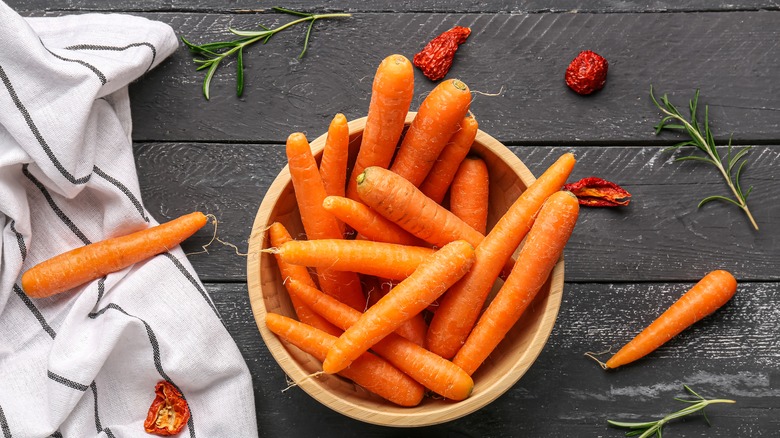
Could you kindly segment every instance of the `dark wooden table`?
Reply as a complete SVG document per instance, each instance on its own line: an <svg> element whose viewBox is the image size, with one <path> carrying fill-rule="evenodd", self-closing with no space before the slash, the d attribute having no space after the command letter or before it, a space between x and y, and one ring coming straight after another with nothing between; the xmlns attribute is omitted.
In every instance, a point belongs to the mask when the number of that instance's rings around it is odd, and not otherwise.
<svg viewBox="0 0 780 438"><path fill-rule="evenodd" d="M325 131L332 115L341 111L351 119L366 115L373 74L380 60L393 52L411 56L433 37L455 25L471 26L473 33L459 51L449 76L463 79L471 88L497 96L476 95L472 108L483 129L508 145L537 176L564 151L573 151L579 160L571 181L594 174L619 183L634 195L630 206L618 209L584 209L566 252L566 282L561 310L549 343L531 369L510 391L482 410L458 420L433 427L400 430L360 423L329 410L298 389L282 392L288 383L259 337L247 296L244 259L225 246L191 258L244 356L253 376L259 435L271 437L327 436L557 436L621 437L623 433L606 425L606 419L640 420L657 417L681 407L673 400L687 383L705 396L731 398L738 404L709 408L710 428L700 415L666 427L668 437L714 436L723 437L777 436L780 423L780 183L780 8L772 0L713 2L565 0L555 2L450 0L419 2L291 0L281 6L308 11L346 11L354 14L349 20L317 22L306 58L297 60L305 32L301 27L278 35L268 44L245 51L246 87L243 98L235 97L234 62L219 71L212 84L212 100L206 101L199 92L202 78L185 46L131 87L136 160L146 208L161 222L198 208L220 218L220 237L245 249L255 213L268 186L285 163L283 141L291 131L304 131L311 139ZM13 0L8 3L26 16L95 12L128 12L169 23L178 35L200 43L226 38L228 26L243 28L284 23L290 18L263 9L273 5L245 0L114 0L73 0L59 3L40 0ZM726 185L713 167L694 162L676 163L666 148L683 137L653 134L660 114L648 98L651 84L683 108L698 87L719 144L753 145L741 184L755 188L748 202L761 230L755 232L739 209L719 202L695 208L704 196L727 193ZM636 364L614 372L604 372L582 353L621 346L706 273L715 269L729 269L739 280L738 294L726 306ZM583 49L595 50L610 61L606 88L589 98L576 95L563 84L563 73L569 61ZM415 109L433 84L416 71ZM205 230L187 243L187 249L197 248L211 237Z"/></svg>

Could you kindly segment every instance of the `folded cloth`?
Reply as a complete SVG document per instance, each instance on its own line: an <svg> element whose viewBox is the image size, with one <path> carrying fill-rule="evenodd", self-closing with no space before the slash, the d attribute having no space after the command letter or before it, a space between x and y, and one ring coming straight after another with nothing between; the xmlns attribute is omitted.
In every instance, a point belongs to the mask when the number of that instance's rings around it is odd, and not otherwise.
<svg viewBox="0 0 780 438"><path fill-rule="evenodd" d="M170 26L135 16L98 14L58 17L23 18L0 2L0 164L0 433L0 437L148 437L143 424L155 396L155 384L166 380L182 391L192 413L181 437L231 437L258 436L251 380L245 363L210 298L180 247L65 293L44 299L31 299L20 289L20 273L45 259L74 248L157 224L142 204L133 155L128 84L160 63L179 46Z"/></svg>

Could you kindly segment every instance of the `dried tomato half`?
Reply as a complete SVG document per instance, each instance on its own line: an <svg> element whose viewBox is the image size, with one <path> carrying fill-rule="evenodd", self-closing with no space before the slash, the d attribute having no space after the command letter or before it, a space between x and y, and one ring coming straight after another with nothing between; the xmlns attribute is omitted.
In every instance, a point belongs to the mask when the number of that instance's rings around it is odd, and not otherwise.
<svg viewBox="0 0 780 438"><path fill-rule="evenodd" d="M434 82L445 77L451 66L456 52L460 44L463 44L471 33L470 28L466 27L457 26L441 34L429 42L422 51L416 54L413 58L413 64L422 70L423 74Z"/></svg>
<svg viewBox="0 0 780 438"><path fill-rule="evenodd" d="M189 420L190 412L187 402L183 397L180 391L169 382L165 381L159 381L155 387L155 392L156 396L150 408L146 419L144 423L144 428L147 433L163 436L169 436L177 434L182 430Z"/></svg>
<svg viewBox="0 0 780 438"><path fill-rule="evenodd" d="M577 196L578 200L581 205L597 207L612 207L629 205L631 194L615 183L596 177L588 177L576 182L564 185L563 189L572 192Z"/></svg>

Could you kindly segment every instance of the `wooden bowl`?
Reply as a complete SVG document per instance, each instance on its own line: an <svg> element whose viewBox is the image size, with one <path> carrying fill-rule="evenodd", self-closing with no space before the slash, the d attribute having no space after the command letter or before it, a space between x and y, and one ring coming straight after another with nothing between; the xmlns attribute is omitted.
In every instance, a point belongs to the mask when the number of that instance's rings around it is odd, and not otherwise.
<svg viewBox="0 0 780 438"><path fill-rule="evenodd" d="M284 167L268 190L257 212L249 242L249 254L247 268L248 290L256 323L269 350L282 369L298 386L324 405L340 413L364 422L386 426L407 427L425 426L446 422L469 414L487 405L513 386L523 375L539 355L551 332L561 303L564 274L563 259L559 261L547 282L525 314L488 359L473 376L475 383L473 393L468 399L457 402L426 397L418 407L406 408L397 406L336 375L322 374L313 378L307 377L321 370L321 363L309 355L282 341L265 327L265 316L269 312L296 317L273 256L259 251L268 247L267 226L278 221L285 225L294 237L304 237L288 168ZM523 163L507 148L488 134L479 131L471 151L485 160L490 171L490 209L488 221L489 228L496 222L509 206L535 178ZM366 119L362 118L349 122L351 159L357 153ZM324 147L326 135L324 134L311 143L314 156L319 158ZM410 124L415 113L409 113L405 123Z"/></svg>

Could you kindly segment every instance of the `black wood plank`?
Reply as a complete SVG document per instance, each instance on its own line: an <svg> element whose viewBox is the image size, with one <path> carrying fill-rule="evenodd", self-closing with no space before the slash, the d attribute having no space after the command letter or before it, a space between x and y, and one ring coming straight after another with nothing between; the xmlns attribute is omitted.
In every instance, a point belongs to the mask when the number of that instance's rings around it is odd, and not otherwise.
<svg viewBox="0 0 780 438"><path fill-rule="evenodd" d="M432 37L456 24L472 27L473 32L467 43L461 47L449 76L462 78L474 90L501 95L491 97L476 95L472 108L485 131L510 144L570 144L580 142L651 142L657 140L652 128L661 115L648 98L651 83L659 93L669 93L682 109L697 87L702 89L701 105L710 104L710 120L718 141L725 141L732 132L737 142L769 142L780 139L780 87L776 74L780 69L780 12L750 12L673 14L357 14L348 20L318 22L306 58L297 60L303 41L303 28L277 35L269 44L245 51L246 86L243 98L235 97L235 63L231 61L219 70L212 83L212 101L205 101L200 91L204 73L195 71L191 56L183 46L168 60L131 87L135 140L281 142L292 130L319 133L334 114L341 111L351 119L366 115L373 75L381 59L395 51L411 57ZM174 13L143 15L172 24L178 35L198 43L228 38L227 27L252 28L259 22L272 25L288 20L279 14L258 16ZM567 63L582 49L593 49L609 59L611 67L605 90L588 97L576 96L562 81ZM417 71L415 108L434 85Z"/></svg>
<svg viewBox="0 0 780 438"><path fill-rule="evenodd" d="M676 437L706 436L710 437L773 436L780 424L774 411L780 404L780 343L776 335L780 329L780 291L774 283L745 283L740 285L736 296L715 314L701 321L644 359L617 371L605 372L582 353L612 346L619 348L690 287L689 283L664 283L613 285L585 283L566 284L561 310L548 344L530 370L512 389L488 406L464 418L437 426L401 430L370 425L347 418L328 409L296 387L283 392L288 385L285 376L268 352L259 335L252 315L245 284L207 284L208 289L246 360L253 378L257 416L260 436L383 437L488 437L540 436L573 437L589 436L622 437L624 432L607 427L606 419L633 421L654 419L684 407L672 397L685 395L681 385L688 384L705 397L735 399L736 405L713 405L707 411L713 427L708 428L702 417L696 414L685 421L670 424L665 431Z"/></svg>
<svg viewBox="0 0 780 438"><path fill-rule="evenodd" d="M662 147L534 147L519 146L511 148L537 177L563 152L573 151L579 159L570 181L594 175L619 183L634 195L630 206L614 209L583 208L575 232L566 249L566 280L577 282L695 281L713 269L727 269L741 280L780 281L780 252L776 249L780 238L780 193L776 168L780 165L780 146L758 146L748 154L750 162L743 172L743 187L756 186L748 203L761 229L754 231L741 211L732 205L712 203L697 210L696 204L707 195L727 194L727 187L714 167L694 162L674 163ZM285 163L283 146L227 144L142 143L135 146L136 161L145 204L155 218L163 222L194 209L214 214L220 219L219 236L245 251L255 215L266 190ZM231 248L215 244L208 253L189 257L204 281L245 281L246 261ZM185 250L192 252L210 240L214 230L206 227L185 243Z"/></svg>

